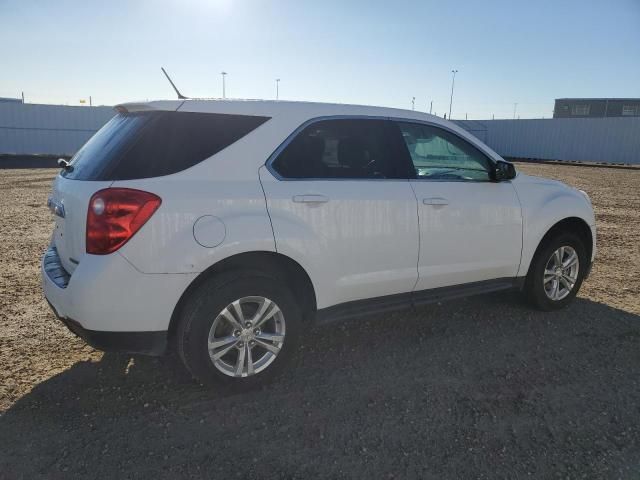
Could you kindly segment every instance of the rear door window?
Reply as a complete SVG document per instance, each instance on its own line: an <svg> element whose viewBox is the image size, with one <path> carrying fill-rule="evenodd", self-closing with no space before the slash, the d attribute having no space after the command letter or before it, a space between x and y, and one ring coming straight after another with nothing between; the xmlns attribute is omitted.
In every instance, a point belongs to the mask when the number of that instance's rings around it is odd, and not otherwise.
<svg viewBox="0 0 640 480"><path fill-rule="evenodd" d="M268 117L183 112L143 112L141 113L122 113L115 116L82 147L71 160L72 170L64 170L61 174L67 178L81 180L126 180L155 177L172 174L186 169L212 156L240 139L269 119Z"/></svg>
<svg viewBox="0 0 640 480"><path fill-rule="evenodd" d="M398 127L389 121L374 119L331 119L314 122L305 128L287 145L273 162L271 166L281 177L295 179L389 179L408 178L409 167L405 159L404 148Z"/></svg>

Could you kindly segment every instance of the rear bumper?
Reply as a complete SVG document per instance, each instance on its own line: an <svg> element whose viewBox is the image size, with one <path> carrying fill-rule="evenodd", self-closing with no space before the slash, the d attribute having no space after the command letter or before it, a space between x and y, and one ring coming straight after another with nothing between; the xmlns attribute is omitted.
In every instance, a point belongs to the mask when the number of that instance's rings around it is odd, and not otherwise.
<svg viewBox="0 0 640 480"><path fill-rule="evenodd" d="M85 255L71 275L62 268L56 249L50 246L43 258L41 266L42 286L45 297L55 313L71 331L99 350L160 355L166 350L169 325L173 311L180 297L195 275L171 274L144 274L139 272L125 259L117 253L103 256Z"/></svg>
<svg viewBox="0 0 640 480"><path fill-rule="evenodd" d="M168 337L168 332L164 331L138 332L114 332L86 330L81 324L74 320L67 318L58 317L64 325L73 333L94 348L106 352L114 352L133 353L157 356L163 355L167 351ZM54 307L48 302L52 310L57 314Z"/></svg>

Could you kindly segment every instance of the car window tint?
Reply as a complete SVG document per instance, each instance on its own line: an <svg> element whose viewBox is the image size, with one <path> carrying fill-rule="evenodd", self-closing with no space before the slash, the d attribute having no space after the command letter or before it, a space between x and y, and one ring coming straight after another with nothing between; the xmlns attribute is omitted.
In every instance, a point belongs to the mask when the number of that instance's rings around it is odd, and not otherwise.
<svg viewBox="0 0 640 480"><path fill-rule="evenodd" d="M454 134L443 129L427 125L404 122L397 122L414 166L417 178L439 180L474 181L490 181L491 161L483 153L466 141Z"/></svg>
<svg viewBox="0 0 640 480"><path fill-rule="evenodd" d="M60 173L66 178L82 180L100 180L105 169L110 167L123 150L150 119L150 115L126 115L118 114L109 121L81 147L71 159L72 170L64 170Z"/></svg>
<svg viewBox="0 0 640 480"><path fill-rule="evenodd" d="M406 178L406 171L394 142L394 135L399 137L395 126L384 120L346 119L316 121L303 129L287 146L272 163L272 168L284 178L368 179Z"/></svg>
<svg viewBox="0 0 640 480"><path fill-rule="evenodd" d="M72 159L73 170L61 172L67 178L83 180L124 180L157 177L182 171L208 158L237 141L266 121L268 117L182 112L119 113L91 138L76 154Z"/></svg>

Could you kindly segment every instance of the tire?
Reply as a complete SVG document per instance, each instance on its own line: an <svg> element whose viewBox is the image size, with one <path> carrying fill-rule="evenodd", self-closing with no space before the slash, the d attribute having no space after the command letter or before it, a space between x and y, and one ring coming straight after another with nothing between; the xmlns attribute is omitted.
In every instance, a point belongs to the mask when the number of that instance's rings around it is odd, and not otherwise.
<svg viewBox="0 0 640 480"><path fill-rule="evenodd" d="M279 374L299 345L302 316L301 311L290 291L280 279L261 272L251 271L232 271L211 277L193 291L181 313L176 337L178 353L186 368L199 383L209 386L224 386L241 389L256 387L267 383ZM259 320L249 328L246 322L256 318L263 305L266 309L265 318L270 317L259 326ZM245 324L240 331L237 309L238 302ZM242 360L242 371L237 370ZM280 312L274 314L274 305Z"/></svg>
<svg viewBox="0 0 640 480"><path fill-rule="evenodd" d="M545 240L536 253L530 267L525 284L525 292L530 303L535 307L543 311L557 310L566 307L575 297L581 286L588 268L588 261L586 249L580 238L572 233L561 233ZM563 264L569 264L574 252L577 257L577 271L573 275L571 269L560 267L562 273L557 273L559 265L555 256L555 252L561 252L563 259ZM570 279L575 279L573 286L569 289ZM550 271L556 271L555 276L550 275ZM556 284L558 289L554 290Z"/></svg>

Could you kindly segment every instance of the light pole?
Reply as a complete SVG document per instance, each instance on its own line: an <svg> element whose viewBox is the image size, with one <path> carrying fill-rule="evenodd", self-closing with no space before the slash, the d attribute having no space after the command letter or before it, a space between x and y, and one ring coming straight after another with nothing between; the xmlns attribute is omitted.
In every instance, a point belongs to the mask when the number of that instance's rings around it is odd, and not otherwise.
<svg viewBox="0 0 640 480"><path fill-rule="evenodd" d="M276 81L276 100L279 100L279 86L280 78L277 78Z"/></svg>
<svg viewBox="0 0 640 480"><path fill-rule="evenodd" d="M455 76L457 72L459 71L454 69L454 70L451 71L453 75L452 80L451 95L450 100L449 119L451 119L452 104L453 94L454 92Z"/></svg>
<svg viewBox="0 0 640 480"><path fill-rule="evenodd" d="M415 110L415 97L412 97L412 110Z"/></svg>
<svg viewBox="0 0 640 480"><path fill-rule="evenodd" d="M228 73L223 71L221 72L222 80L222 98L224 99L226 98L225 83L225 78L227 74Z"/></svg>

